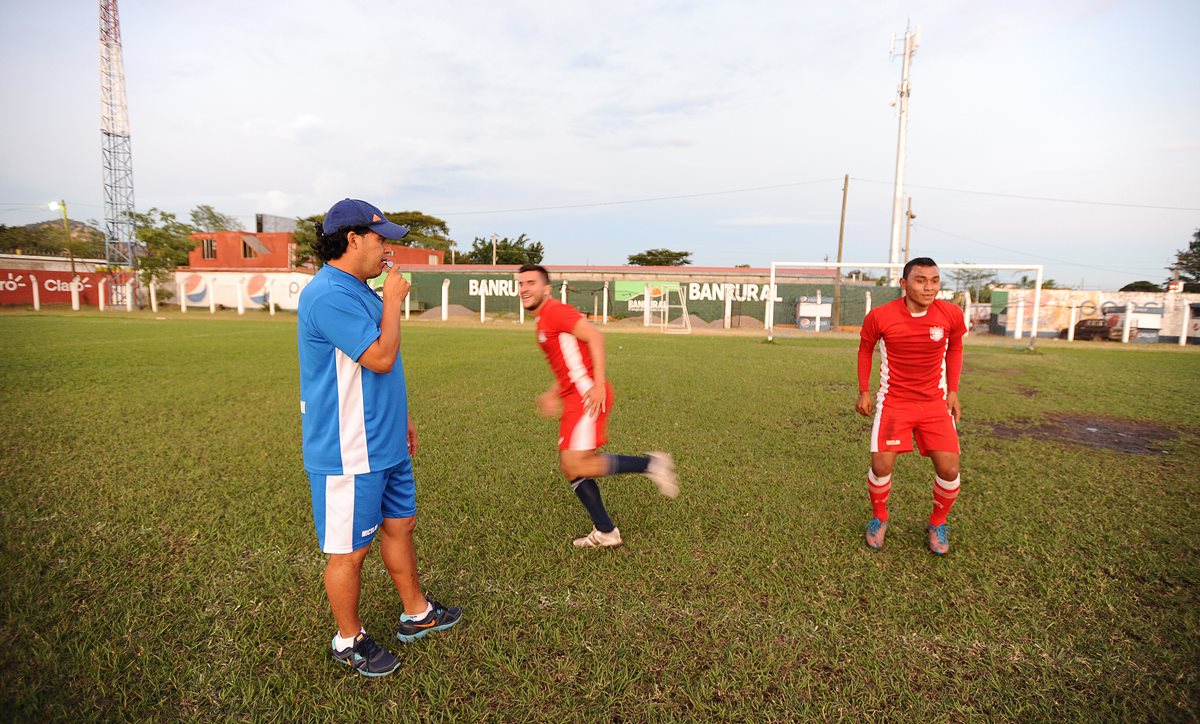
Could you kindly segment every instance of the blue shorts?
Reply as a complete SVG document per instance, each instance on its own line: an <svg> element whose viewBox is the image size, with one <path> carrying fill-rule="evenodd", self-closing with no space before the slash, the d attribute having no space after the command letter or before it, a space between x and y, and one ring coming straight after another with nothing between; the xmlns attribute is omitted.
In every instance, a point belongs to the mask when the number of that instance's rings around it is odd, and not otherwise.
<svg viewBox="0 0 1200 724"><path fill-rule="evenodd" d="M406 518L416 515L415 488L411 459L406 459L401 463L381 471L362 474L332 475L309 473L312 499L313 518L320 548L324 553L349 553L370 544L384 518Z"/></svg>

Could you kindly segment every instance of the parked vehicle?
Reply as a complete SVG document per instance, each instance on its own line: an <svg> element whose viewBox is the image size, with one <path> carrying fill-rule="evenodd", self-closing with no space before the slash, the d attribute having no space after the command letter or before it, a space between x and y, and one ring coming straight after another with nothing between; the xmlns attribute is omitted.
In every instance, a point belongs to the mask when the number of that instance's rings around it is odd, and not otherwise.
<svg viewBox="0 0 1200 724"><path fill-rule="evenodd" d="M1079 340L1106 339L1110 339L1110 327L1106 319L1102 318L1090 318L1078 321L1075 326L1074 339ZM1065 340L1068 336L1068 330L1064 328L1059 333L1058 337Z"/></svg>

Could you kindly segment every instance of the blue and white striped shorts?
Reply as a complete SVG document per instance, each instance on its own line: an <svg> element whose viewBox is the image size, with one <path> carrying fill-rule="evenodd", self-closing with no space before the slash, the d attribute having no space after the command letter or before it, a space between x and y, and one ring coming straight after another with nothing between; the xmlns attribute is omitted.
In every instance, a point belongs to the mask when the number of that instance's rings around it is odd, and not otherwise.
<svg viewBox="0 0 1200 724"><path fill-rule="evenodd" d="M416 515L415 488L411 459L406 458L403 462L381 471L343 475L327 475L309 472L314 523L320 548L324 553L349 553L370 544L384 518L406 518Z"/></svg>

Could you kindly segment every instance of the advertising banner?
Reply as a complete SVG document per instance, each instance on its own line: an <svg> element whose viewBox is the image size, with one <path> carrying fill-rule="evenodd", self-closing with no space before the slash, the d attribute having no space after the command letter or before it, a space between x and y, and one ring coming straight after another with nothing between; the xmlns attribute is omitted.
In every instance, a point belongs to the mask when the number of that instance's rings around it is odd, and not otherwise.
<svg viewBox="0 0 1200 724"><path fill-rule="evenodd" d="M0 305L33 305L33 286L36 282L41 304L71 304L72 273L68 271L18 270L0 269ZM78 279L75 283L79 291L81 306L98 306L99 301L98 282L103 275L92 272L77 274Z"/></svg>

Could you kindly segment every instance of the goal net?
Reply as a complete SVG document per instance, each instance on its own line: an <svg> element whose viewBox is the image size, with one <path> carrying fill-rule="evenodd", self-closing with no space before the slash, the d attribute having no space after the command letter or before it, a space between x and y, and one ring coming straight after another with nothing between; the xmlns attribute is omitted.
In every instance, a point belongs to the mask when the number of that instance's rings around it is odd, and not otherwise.
<svg viewBox="0 0 1200 724"><path fill-rule="evenodd" d="M644 293L643 326L658 326L663 333L690 334L692 330L690 318L683 289L679 283L672 282L655 285L646 284Z"/></svg>

